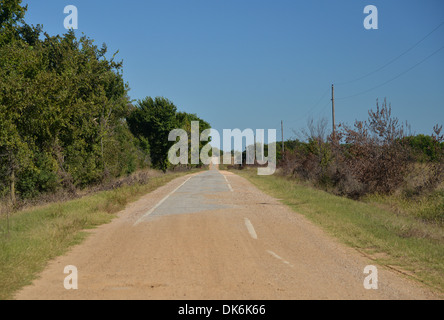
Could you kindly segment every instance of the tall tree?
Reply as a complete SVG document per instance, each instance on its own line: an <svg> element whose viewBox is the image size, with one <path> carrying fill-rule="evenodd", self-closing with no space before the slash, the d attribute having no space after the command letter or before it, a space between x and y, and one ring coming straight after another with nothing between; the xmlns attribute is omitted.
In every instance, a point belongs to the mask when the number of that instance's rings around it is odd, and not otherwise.
<svg viewBox="0 0 444 320"><path fill-rule="evenodd" d="M178 124L176 118L177 107L172 102L165 98L161 97L157 97L154 99L148 97L139 101L137 105L128 117L127 121L132 132L138 137L144 137L147 139L150 146L150 154L153 167L157 168L164 171L168 168L168 151L174 143L168 141L168 136L170 131L176 128Z"/></svg>
<svg viewBox="0 0 444 320"><path fill-rule="evenodd" d="M192 122L199 122L199 130L198 134L199 138L199 146L197 147L199 154L202 149L205 145L209 143L209 141L200 141L200 138L203 131L211 128L211 125L207 122L198 117L196 114L192 114L184 112L178 112L176 116L178 128L183 129L187 132L188 136L188 146L192 146L191 140L192 130ZM188 152L188 163L191 164L191 160L192 152ZM199 156L199 165L202 165L202 162Z"/></svg>

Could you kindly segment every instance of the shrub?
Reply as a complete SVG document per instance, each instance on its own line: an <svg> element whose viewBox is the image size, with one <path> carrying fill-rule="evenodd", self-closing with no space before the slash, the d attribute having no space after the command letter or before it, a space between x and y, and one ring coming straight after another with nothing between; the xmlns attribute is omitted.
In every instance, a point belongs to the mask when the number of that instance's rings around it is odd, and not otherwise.
<svg viewBox="0 0 444 320"><path fill-rule="evenodd" d="M322 120L316 126L312 120L309 124L309 132L306 136L308 141L299 145L293 150L287 151L281 165L284 174L310 181L314 184L329 190L336 194L343 195L353 198L359 198L370 193L390 194L406 185L406 179L412 171L412 167L419 158L427 162L427 170L428 174L425 179L414 187L416 192L420 193L437 187L444 177L443 154L441 128L435 127L433 136L405 137L405 126L401 124L398 119L392 116L390 105L384 100L383 104L376 103L376 109L368 111L369 117L367 121L356 121L353 128L344 124L340 124L334 136L325 137L326 120Z"/></svg>
<svg viewBox="0 0 444 320"><path fill-rule="evenodd" d="M404 142L410 146L412 153L411 155L415 161L421 162L423 163L433 161L439 161L442 157L443 152L444 148L444 144L439 142L432 136L422 134L418 134L420 135L405 137Z"/></svg>

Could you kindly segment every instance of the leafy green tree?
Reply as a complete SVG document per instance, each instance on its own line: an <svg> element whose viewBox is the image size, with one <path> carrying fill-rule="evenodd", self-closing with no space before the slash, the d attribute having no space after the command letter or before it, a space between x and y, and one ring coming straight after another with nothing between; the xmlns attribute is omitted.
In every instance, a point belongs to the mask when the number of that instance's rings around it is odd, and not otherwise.
<svg viewBox="0 0 444 320"><path fill-rule="evenodd" d="M84 36L77 38L73 30L63 35L51 36L45 33L41 39L42 28L30 26L24 20L27 6L21 6L22 0L0 0L0 198L9 195L12 203L16 203L16 195L21 198L34 197L43 192L52 192L62 188L73 191L107 179L129 174L140 168L148 166L150 157L154 167L165 171L168 167L167 154L172 142L168 142L168 133L175 128L189 128L191 121L198 120L197 116L177 112L176 105L164 98L147 98L134 107L130 103L128 84L124 82L122 74L123 63L115 60L116 53L109 59L106 45L96 46L93 40ZM202 122L201 130L209 127L208 123Z"/></svg>
<svg viewBox="0 0 444 320"><path fill-rule="evenodd" d="M16 204L16 184L18 175L23 169L31 166L30 160L31 151L18 132L12 121L6 117L0 117L0 171L4 178L2 178L4 184L3 187L9 188L10 200L13 206ZM0 105L0 111L3 115L4 108Z"/></svg>
<svg viewBox="0 0 444 320"><path fill-rule="evenodd" d="M153 167L161 170L166 171L168 167L168 151L174 143L168 141L168 136L170 131L177 128L177 124L176 114L177 108L172 102L165 98L161 97L154 98L148 97L140 101L128 117L127 121L132 132L135 136L147 139L150 147L150 154Z"/></svg>
<svg viewBox="0 0 444 320"><path fill-rule="evenodd" d="M161 97L154 98L148 97L143 100L139 101L137 105L126 119L133 134L139 138L142 143L149 147L151 159L153 167L165 171L171 165L168 161L168 152L174 143L168 140L169 133L174 129L184 129L188 135L188 145L191 146L191 141L192 121L199 121L199 138L203 130L211 128L210 124L199 118L196 114L192 114L184 112L178 112L176 107L172 102L165 98ZM209 142L207 141L199 142L199 150ZM189 160L188 163L191 163L191 152L188 153Z"/></svg>
<svg viewBox="0 0 444 320"><path fill-rule="evenodd" d="M42 28L41 24L36 26L38 27L30 26L24 22L24 17L27 10L27 6L21 6L22 0L0 0L0 46L1 46L15 40L22 40L31 45L35 45L38 41Z"/></svg>
<svg viewBox="0 0 444 320"><path fill-rule="evenodd" d="M191 146L192 122L195 121L199 122L199 130L198 134L199 138L204 130L211 129L211 125L207 122L198 117L196 114L192 114L184 112L177 112L176 116L178 128L183 129L187 132L188 136L188 146ZM199 140L199 147L198 145L199 152L206 145L211 141L203 141L203 142ZM191 163L191 151L188 154L188 162L190 166L196 166ZM202 165L202 161L199 159L199 166Z"/></svg>
<svg viewBox="0 0 444 320"><path fill-rule="evenodd" d="M436 141L432 136L421 134L417 134L419 135L405 137L403 140L410 146L412 150L412 154L415 160L422 162L433 161L439 161L443 155L444 145L438 141Z"/></svg>
<svg viewBox="0 0 444 320"><path fill-rule="evenodd" d="M8 153L0 159L3 168L2 175L8 176L9 182L13 171L17 185L17 190L22 197L34 196L41 192L53 191L60 186L73 188L99 182L106 177L130 173L145 161L133 157L147 158L139 149L125 122L125 118L129 111L128 86L124 83L121 71L122 63L106 59L106 45L99 48L93 45L93 41L85 37L77 39L72 31L65 35L46 38L32 46L22 40L12 41L0 47L0 101L2 129L2 135L16 138L9 142L4 139L0 146L1 153ZM21 161L24 154L28 157L27 161Z"/></svg>

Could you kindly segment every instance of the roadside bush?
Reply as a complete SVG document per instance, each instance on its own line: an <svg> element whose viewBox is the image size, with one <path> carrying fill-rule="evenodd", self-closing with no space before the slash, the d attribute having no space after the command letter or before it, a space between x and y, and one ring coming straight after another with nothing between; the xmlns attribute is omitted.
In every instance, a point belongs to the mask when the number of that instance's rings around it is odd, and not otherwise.
<svg viewBox="0 0 444 320"><path fill-rule="evenodd" d="M405 137L403 141L410 146L412 152L411 155L414 160L423 163L433 161L433 162L440 161L442 157L444 148L444 143L439 142L432 136L422 134L418 134L420 135Z"/></svg>
<svg viewBox="0 0 444 320"><path fill-rule="evenodd" d="M357 199L367 194L391 194L402 189L408 190L409 195L421 194L435 189L443 181L444 175L443 137L441 133L442 127L434 127L434 135L430 136L419 135L406 137L406 125L400 124L399 120L392 116L390 105L384 100L382 104L377 101L375 110L369 110L369 117L367 121L356 121L352 127L343 124L339 125L335 135L325 136L327 122L323 120L316 124L309 122L309 132L305 134L308 142L300 144L297 148L286 152L281 164L283 174L309 181L314 185L325 189L333 193ZM423 165L418 167L418 162Z"/></svg>
<svg viewBox="0 0 444 320"><path fill-rule="evenodd" d="M396 190L403 182L408 169L409 159L409 147L401 140L404 136L404 126L399 124L398 118L391 117L391 106L384 101L381 107L377 101L376 110L369 110L369 120L364 122L356 121L354 128L349 128L346 126L342 126L342 135L345 141L350 147L348 151L351 154L343 160L347 168L358 181L366 185L365 193L378 193L389 194Z"/></svg>

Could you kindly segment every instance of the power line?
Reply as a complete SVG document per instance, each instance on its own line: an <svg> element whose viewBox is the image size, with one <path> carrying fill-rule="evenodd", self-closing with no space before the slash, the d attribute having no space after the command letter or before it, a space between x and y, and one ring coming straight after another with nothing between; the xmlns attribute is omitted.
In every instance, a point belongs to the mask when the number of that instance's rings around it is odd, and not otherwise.
<svg viewBox="0 0 444 320"><path fill-rule="evenodd" d="M369 92L381 87L399 78L410 71L423 63L435 55L443 49L444 49L444 46L442 46L424 59L414 65L408 69L383 83L362 92L352 95L344 97L336 98L336 100L342 100L362 95Z"/></svg>
<svg viewBox="0 0 444 320"><path fill-rule="evenodd" d="M335 83L335 85L344 85L356 82L376 73L380 71L396 61L409 52L415 48L426 39L436 31L442 26L444 25L444 21L439 24L439 25L420 40L417 42L412 46L396 57L377 69L360 77L353 80L348 81L339 83Z"/></svg>
<svg viewBox="0 0 444 320"><path fill-rule="evenodd" d="M311 106L305 114L304 117L305 117L317 107L326 96L329 93L330 89L327 89L323 94L319 100L318 100L316 104L315 103L312 107Z"/></svg>
<svg viewBox="0 0 444 320"><path fill-rule="evenodd" d="M330 104L331 106L331 100L330 100L326 102L317 114L318 119L323 113L325 113L326 109ZM330 92L330 89L329 90Z"/></svg>

